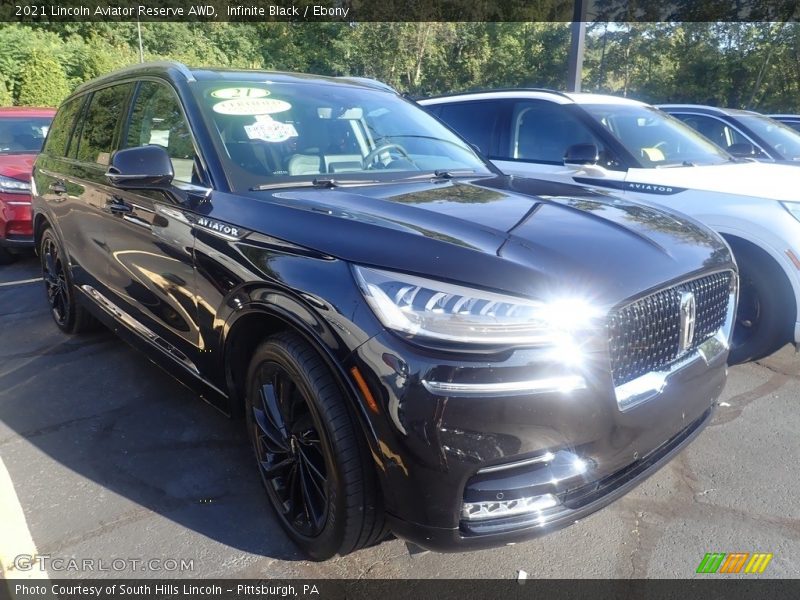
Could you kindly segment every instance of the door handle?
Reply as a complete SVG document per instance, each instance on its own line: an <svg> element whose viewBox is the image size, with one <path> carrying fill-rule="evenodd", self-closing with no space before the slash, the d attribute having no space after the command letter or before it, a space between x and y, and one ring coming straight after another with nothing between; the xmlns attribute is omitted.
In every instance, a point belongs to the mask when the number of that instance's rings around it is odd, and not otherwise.
<svg viewBox="0 0 800 600"><path fill-rule="evenodd" d="M124 201L119 198L112 198L107 200L106 205L109 211L116 214L128 214L132 212L133 208L130 204L125 203Z"/></svg>
<svg viewBox="0 0 800 600"><path fill-rule="evenodd" d="M67 189L65 183L59 180L57 180L50 183L48 187L49 191L55 194L63 194L67 193Z"/></svg>

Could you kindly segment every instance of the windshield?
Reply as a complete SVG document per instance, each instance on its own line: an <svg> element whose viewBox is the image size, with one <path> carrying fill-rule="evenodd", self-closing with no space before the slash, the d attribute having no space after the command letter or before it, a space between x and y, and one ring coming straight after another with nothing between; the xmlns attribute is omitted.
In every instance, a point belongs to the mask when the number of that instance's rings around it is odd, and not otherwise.
<svg viewBox="0 0 800 600"><path fill-rule="evenodd" d="M737 119L745 126L751 129L754 133L762 138L778 152L787 159L792 160L800 160L800 133L778 121L759 115L737 115Z"/></svg>
<svg viewBox="0 0 800 600"><path fill-rule="evenodd" d="M684 166L716 164L726 163L732 159L729 155L679 120L653 107L647 106L614 104L616 105L581 105L589 114L612 133L617 139L644 167Z"/></svg>
<svg viewBox="0 0 800 600"><path fill-rule="evenodd" d="M364 88L330 84L214 81L207 83L198 91L204 111L216 130L222 156L235 187L240 189L323 179L346 181L400 179L438 171L483 174L492 172L468 145L423 110L393 94Z"/></svg>
<svg viewBox="0 0 800 600"><path fill-rule="evenodd" d="M39 153L53 117L0 117L0 153L8 154L19 153Z"/></svg>

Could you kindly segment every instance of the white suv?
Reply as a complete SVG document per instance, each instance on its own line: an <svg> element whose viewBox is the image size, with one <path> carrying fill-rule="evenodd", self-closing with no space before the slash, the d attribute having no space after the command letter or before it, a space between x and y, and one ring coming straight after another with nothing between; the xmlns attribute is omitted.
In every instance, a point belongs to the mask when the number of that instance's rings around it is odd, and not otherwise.
<svg viewBox="0 0 800 600"><path fill-rule="evenodd" d="M689 214L722 234L733 249L741 274L740 298L731 356L731 363L762 358L788 342L800 343L798 308L800 301L800 170L792 166L737 160L680 121L647 104L614 96L520 89L516 90L461 94L427 99L419 102L483 152L506 174L570 183L606 191L648 203L656 203Z"/></svg>

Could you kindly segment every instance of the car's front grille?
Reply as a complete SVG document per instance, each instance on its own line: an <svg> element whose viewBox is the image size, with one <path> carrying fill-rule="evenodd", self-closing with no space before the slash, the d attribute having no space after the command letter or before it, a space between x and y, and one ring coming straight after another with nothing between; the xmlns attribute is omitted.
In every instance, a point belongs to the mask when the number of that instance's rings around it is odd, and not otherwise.
<svg viewBox="0 0 800 600"><path fill-rule="evenodd" d="M731 286L732 272L726 271L688 281L654 293L617 309L609 315L608 324L609 350L614 384L619 386L651 371L658 370L672 362L681 354L692 351L722 327L726 318ZM681 325L681 295L686 292L693 292L696 305L696 312L694 334L691 344L680 353Z"/></svg>

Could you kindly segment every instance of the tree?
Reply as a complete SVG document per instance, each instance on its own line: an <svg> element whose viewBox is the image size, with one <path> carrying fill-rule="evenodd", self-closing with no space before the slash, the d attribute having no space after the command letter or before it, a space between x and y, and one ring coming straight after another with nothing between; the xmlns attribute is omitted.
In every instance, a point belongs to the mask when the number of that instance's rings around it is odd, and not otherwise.
<svg viewBox="0 0 800 600"><path fill-rule="evenodd" d="M0 106L9 106L13 104L13 98L11 94L7 88L5 82L0 78Z"/></svg>
<svg viewBox="0 0 800 600"><path fill-rule="evenodd" d="M20 79L16 104L26 106L57 106L70 93L70 87L64 70L59 62L51 56L39 50L35 50L24 64Z"/></svg>

